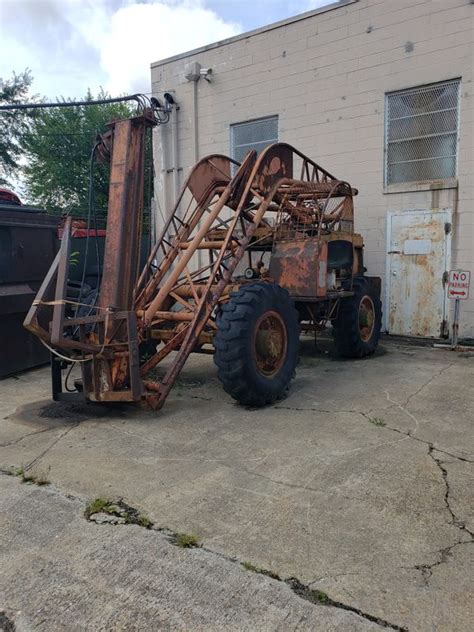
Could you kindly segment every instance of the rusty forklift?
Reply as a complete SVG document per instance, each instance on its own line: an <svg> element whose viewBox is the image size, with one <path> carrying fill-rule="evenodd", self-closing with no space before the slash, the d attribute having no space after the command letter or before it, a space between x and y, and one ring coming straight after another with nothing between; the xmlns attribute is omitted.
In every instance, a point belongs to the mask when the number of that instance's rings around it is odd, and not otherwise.
<svg viewBox="0 0 474 632"><path fill-rule="evenodd" d="M300 332L318 332L331 322L336 350L344 357L361 358L375 352L381 327L380 278L366 276L363 259L363 238L353 230L353 198L358 192L348 183L337 178L287 143L275 143L258 154L251 150L240 163L220 153L204 157L192 168L143 269L139 269L143 209L145 136L158 121L152 104L133 117L112 122L97 144L99 158L110 161L110 183L105 248L100 287L93 300L68 300L67 288L70 259L70 219L66 223L60 249L24 322L27 329L37 335L52 351L53 398L57 400L71 396L63 391L62 371L72 363L81 365L82 379L76 385L81 397L93 402L147 402L153 409L161 408L191 352L212 353L224 390L242 405L265 406L284 396L296 371Z"/></svg>

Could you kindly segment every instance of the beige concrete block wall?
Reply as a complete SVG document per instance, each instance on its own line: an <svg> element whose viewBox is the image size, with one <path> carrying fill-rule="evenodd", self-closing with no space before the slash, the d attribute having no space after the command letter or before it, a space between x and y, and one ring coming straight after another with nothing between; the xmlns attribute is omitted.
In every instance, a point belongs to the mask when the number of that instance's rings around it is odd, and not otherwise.
<svg viewBox="0 0 474 632"><path fill-rule="evenodd" d="M155 95L173 89L179 105L179 176L181 183L194 162L193 131L193 86L185 78L185 66L194 61L213 69L213 82L198 81L198 116L199 156L217 152L230 153L230 124L275 114L279 115L279 138L296 146L337 176L351 182L361 192L356 200L356 229L363 234L366 242L366 259L369 272L386 278L386 212L393 210L453 208L452 266L474 270L474 100L473 79L474 57L474 5L468 0L349 0L346 4L252 34L152 65L152 84ZM461 115L457 187L438 191L384 192L384 147L385 93L392 91L450 79L461 77ZM163 207L168 207L173 198L169 126L156 132L157 194ZM461 335L474 337L474 287L470 299L463 306ZM413 43L413 50L406 53L406 42Z"/></svg>

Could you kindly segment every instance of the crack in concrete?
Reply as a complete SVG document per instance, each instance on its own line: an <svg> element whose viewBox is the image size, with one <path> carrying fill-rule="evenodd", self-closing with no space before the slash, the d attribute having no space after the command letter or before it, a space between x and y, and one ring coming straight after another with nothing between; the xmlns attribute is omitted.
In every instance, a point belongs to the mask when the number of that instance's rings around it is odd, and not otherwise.
<svg viewBox="0 0 474 632"><path fill-rule="evenodd" d="M433 375L415 391L409 395L405 402L401 403L395 401L391 399L388 391L385 391L387 400L391 404L385 408L373 408L366 412L355 409L342 409L334 410L311 407L281 406L277 405L272 408L305 412L318 412L328 414L353 414L360 415L370 421L370 415L375 410L381 411L388 410L396 406L416 424L414 430L404 431L392 426L382 426L386 429L403 435L432 447L437 451L464 462L474 463L474 460L455 454L439 447L434 446L431 442L422 439L416 436L419 424L418 419L411 413L406 408L409 402L421 392L425 388L455 364L451 363L441 369Z"/></svg>
<svg viewBox="0 0 474 632"><path fill-rule="evenodd" d="M0 628L1 632L15 632L16 627L14 623L10 617L8 617L4 610L0 610Z"/></svg>
<svg viewBox="0 0 474 632"><path fill-rule="evenodd" d="M31 436L32 436L48 432L51 432L58 429L55 427L53 428L48 428L28 433L14 440L12 440L8 442L0 444L0 448L8 447L19 443L23 440Z"/></svg>
<svg viewBox="0 0 474 632"><path fill-rule="evenodd" d="M411 430L407 431L402 430L389 425L381 426L386 429L397 433L421 443L430 447L439 452L463 462L474 463L474 461L470 459L463 457L448 451L436 446L431 442L427 440L422 439L416 436ZM370 412L358 412L356 413L362 416L370 422ZM397 403L392 404L397 405L407 414L412 417L412 414L407 411Z"/></svg>
<svg viewBox="0 0 474 632"><path fill-rule="evenodd" d="M249 470L244 468L234 468L236 472L244 473L249 475L258 477L268 481L276 485L280 485L284 487L305 491L309 491L317 493L322 493L323 490L312 487L305 485L301 485L290 483L272 478L263 474L257 472L253 470Z"/></svg>
<svg viewBox="0 0 474 632"><path fill-rule="evenodd" d="M429 581L432 576L434 568L448 562L451 556L453 549L461 545L470 544L474 544L474 532L469 529L464 522L459 519L452 508L450 502L450 486L448 478L448 471L444 466L442 461L432 453L439 450L429 443L428 455L435 463L441 473L445 488L444 497L444 502L450 517L450 523L470 538L466 540L460 540L434 552L440 556L436 561L430 564L419 564L412 567L421 572L425 586L429 586Z"/></svg>
<svg viewBox="0 0 474 632"><path fill-rule="evenodd" d="M290 577L283 579L276 573L263 568L259 568L248 563L243 562L237 558L220 552L198 544L188 548L199 548L208 553L232 563L241 566L246 570L269 578L285 584L299 597L315 605L337 608L356 614L360 617L378 625L383 628L387 628L401 632L408 632L407 628L393 623L364 611L348 604L333 599L321 591L313 589L310 584L305 584L295 577ZM176 537L179 533L165 527L150 526L147 530L156 532L165 536L168 541L171 545L176 546ZM119 524L105 522L105 526L122 526Z"/></svg>
<svg viewBox="0 0 474 632"><path fill-rule="evenodd" d="M423 580L425 586L429 586L429 581L433 573L433 568L434 568L448 562L453 549L461 545L472 544L472 541L466 540L460 540L448 546L433 552L435 554L440 555L439 559L431 564L419 564L412 567L399 567L406 570L410 570L414 569L421 572Z"/></svg>
<svg viewBox="0 0 474 632"><path fill-rule="evenodd" d="M413 398L418 395L421 391L431 384L434 380L441 376L442 374L454 365L454 363L451 363L441 369L422 385L413 393L408 397L404 404L406 406L411 400Z"/></svg>
<svg viewBox="0 0 474 632"><path fill-rule="evenodd" d="M451 519L451 523L461 531L467 534L470 538L471 542L474 542L474 532L469 529L464 522L459 519L452 508L450 502L450 494L451 490L448 478L448 471L444 466L442 461L432 453L437 450L434 446L429 446L428 454L436 464L439 469L440 469L445 486L444 500L446 508L450 515Z"/></svg>
<svg viewBox="0 0 474 632"><path fill-rule="evenodd" d="M305 407L287 406L276 405L271 407L274 409L287 410L301 412L317 412L331 414L361 414L361 411L356 410L352 409L348 410L320 409L322 408L309 407L303 408Z"/></svg>
<svg viewBox="0 0 474 632"><path fill-rule="evenodd" d="M401 632L408 632L408 629L366 612L360 609L350 605L333 599L323 592L312 588L310 584L306 584L294 577L283 579L277 574L272 571L254 566L248 563L243 562L237 558L221 552L215 551L201 544L194 544L185 548L199 548L207 553L243 567L245 570L269 577L271 579L285 584L299 597L315 605L338 608L356 614L362 618L377 624L381 627L392 629ZM179 533L168 528L152 525L147 527L136 522L125 523L107 522L102 522L100 526L125 526L128 524L134 524L158 533L164 535L170 544L176 546L177 537ZM127 509L138 513L138 511L130 506L126 505ZM92 516L86 517L89 522L95 522Z"/></svg>
<svg viewBox="0 0 474 632"><path fill-rule="evenodd" d="M74 423L65 430L57 437L56 437L52 443L37 456L29 462L25 464L23 468L25 472L29 470L32 466L45 456L54 446L71 432L71 431L79 426L81 422L79 421Z"/></svg>
<svg viewBox="0 0 474 632"><path fill-rule="evenodd" d="M435 552L439 555L439 559L431 564L419 564L412 567L421 572L425 585L429 585L429 581L433 572L433 568L445 563L449 560L452 550L456 547L463 544L472 544L474 541L474 533L457 517L450 504L450 488L447 469L443 466L443 461L435 456L432 452L439 452L463 462L472 463L473 461L465 457L461 457L441 448L436 447L432 442L420 438L414 435L418 429L419 425L418 419L409 411L405 408L411 399L453 365L451 364L444 368L408 397L403 405L390 399L388 391L386 391L387 399L395 405L415 422L415 427L413 431L403 431L399 429L388 426L386 428L426 445L428 448L428 455L435 463L441 473L445 488L444 497L444 502L447 510L450 516L450 523L461 531L469 536L469 540L460 540ZM363 417L368 417L368 413L362 413Z"/></svg>
<svg viewBox="0 0 474 632"><path fill-rule="evenodd" d="M315 604L320 604L345 610L356 614L365 619L377 624L382 627L392 629L401 632L408 632L407 628L390 622L386 620L339 601L334 600L324 593L312 589L307 585L299 581L297 578L292 577L285 580L281 580L289 586L295 594L308 601Z"/></svg>
<svg viewBox="0 0 474 632"><path fill-rule="evenodd" d="M404 407L425 388L453 365L449 363L411 394L403 404L390 399L389 393L386 391L387 399L392 404L384 410L388 410L396 406L416 423L413 430L405 431L389 426L384 426L388 430L398 433L428 446L428 454L440 470L445 486L444 502L451 518L451 524L469 536L470 540L460 540L435 552L439 555L439 559L431 564L421 564L410 567L421 572L425 584L429 586L429 580L433 573L434 568L448 561L452 551L455 547L465 544L472 544L474 540L474 532L467 528L464 522L458 519L450 504L450 489L447 471L442 462L432 453L435 451L464 462L473 463L470 459L454 454L446 450L434 446L432 442L421 439L415 435L418 428L418 419ZM255 570L285 583L300 597L314 603L321 603L320 599L314 596L318 592L311 587L319 578L305 585L296 578L282 579L273 573L260 569ZM333 600L326 594L324 604L350 611L364 618L381 626L405 632L407 629L364 612L352 606ZM329 410L311 407L307 408L276 405L274 409L292 410L306 412L317 412L331 414L356 414L368 419L372 409L368 412L353 409L347 410ZM80 421L69 427L62 433L41 453L25 466L25 470L29 469L46 454L62 439L72 430L78 426ZM274 483L287 487L317 492L322 491L314 488L279 481L253 471L241 470ZM29 433L0 447L4 447L18 443L29 436L55 430L51 428ZM201 548L209 553L226 559L234 563L243 564L237 559L202 546ZM167 528L153 526L151 530L161 533L169 539L177 534ZM188 398L215 401L211 398L193 395ZM0 610L0 626L3 622L2 617L7 617ZM6 618L7 623L13 625L13 628L6 628L9 632L15 629L13 624ZM379 445L356 449L371 449ZM2 474L7 474L5 470L0 470ZM346 575L354 573L342 573L339 575ZM70 499L75 496L65 495Z"/></svg>
<svg viewBox="0 0 474 632"><path fill-rule="evenodd" d="M334 600L325 593L313 589L294 577L283 579L273 572L255 567L250 568L237 558L208 548L202 545L197 545L204 551L210 554L241 566L245 569L266 576L275 581L284 583L299 597L313 604L341 609L355 614L382 627L395 630L399 632L408 632L407 628L387 621L348 604ZM166 536L171 545L176 545L173 541L178 533L165 527L137 525L136 523L130 523L150 531L154 531ZM14 627L6 627L4 632L15 632L15 626L1 610L0 613L0 625L4 623ZM84 502L82 498L69 494L65 494L56 488L53 488L55 492L69 499ZM107 523L100 524L101 527L114 527L121 526L126 527L128 523L122 524ZM7 475L12 474L0 470L0 474ZM130 509L136 511L132 506L126 505ZM85 517L86 520L93 522L90 518ZM58 440L67 434L63 433ZM73 428L69 428L68 432Z"/></svg>
<svg viewBox="0 0 474 632"><path fill-rule="evenodd" d="M315 584L328 579L334 579L339 577L352 576L356 576L361 574L358 572L340 572L342 573L330 574L319 576L311 580L308 584L308 586L312 587L314 583Z"/></svg>

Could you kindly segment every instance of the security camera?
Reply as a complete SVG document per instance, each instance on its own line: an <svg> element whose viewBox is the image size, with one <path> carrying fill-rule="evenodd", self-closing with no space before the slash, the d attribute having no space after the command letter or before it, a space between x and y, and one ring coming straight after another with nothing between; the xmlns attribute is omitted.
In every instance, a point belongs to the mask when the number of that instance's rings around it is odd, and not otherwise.
<svg viewBox="0 0 474 632"><path fill-rule="evenodd" d="M169 112L173 109L173 105L177 107L177 103L172 93L168 92L167 92L163 94L166 105L166 111Z"/></svg>
<svg viewBox="0 0 474 632"><path fill-rule="evenodd" d="M210 83L212 82L212 75L213 71L212 68L201 68L200 71L200 77L201 75L204 79Z"/></svg>
<svg viewBox="0 0 474 632"><path fill-rule="evenodd" d="M156 97L151 97L150 101L153 107L159 110L164 110L165 108L161 100Z"/></svg>

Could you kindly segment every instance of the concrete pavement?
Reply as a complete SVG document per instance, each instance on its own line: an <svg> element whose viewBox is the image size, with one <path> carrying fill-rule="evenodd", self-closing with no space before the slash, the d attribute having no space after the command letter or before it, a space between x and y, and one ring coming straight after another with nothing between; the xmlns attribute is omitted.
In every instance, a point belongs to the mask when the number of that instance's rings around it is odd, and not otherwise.
<svg viewBox="0 0 474 632"><path fill-rule="evenodd" d="M298 374L287 399L263 410L247 410L238 406L221 390L211 357L193 356L162 411L156 413L132 407L120 409L50 403L48 370L33 371L0 382L0 466L5 470L23 465L30 472L48 477L58 492L22 485L13 477L0 477L21 490L28 488L47 515L51 498L75 497L69 511L96 545L102 537L106 549L119 530L138 533L138 539L151 537L146 529L117 525L90 525L80 514L88 499L100 496L119 498L147 514L158 527L198 535L207 551L180 551L180 555L209 555L209 565L225 563L234 569L219 577L224 587L226 574L243 569L229 558L277 573L283 580L294 576L304 586L324 592L336 605L304 604L317 618L297 624L304 629L345 629L341 626L389 625L410 630L469 630L472 624L474 596L473 555L474 365L474 356L384 341L377 356L359 362L334 359L331 344L322 342L315 352L312 341L304 340ZM261 601L255 610L245 601L248 612L264 612L252 629L278 629L288 609L267 618ZM245 582L274 582L277 590L290 590L285 583L246 571ZM246 629L238 614L227 621L216 618L216 628ZM125 543L110 551L111 557L127 558ZM179 625L193 628L194 605ZM12 575L0 570L0 589L12 583ZM60 534L56 546L68 557L67 541ZM145 565L144 576L157 583L156 570ZM348 615L356 618L342 622L320 617ZM22 535L26 522L18 534L18 551L27 545ZM177 580L167 567L162 571L173 586ZM25 618L38 625L37 616L27 608ZM190 580L186 591L192 604L195 597ZM9 598L16 605L22 584ZM115 629L104 614L103 629ZM27 550L26 558L34 561L37 554ZM82 562L79 558L74 572L79 573ZM206 628L210 621L195 619ZM162 623L175 627L173 618ZM357 611L347 613L340 605Z"/></svg>

